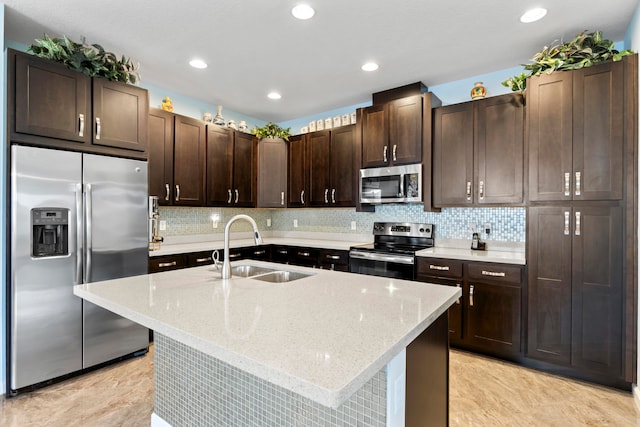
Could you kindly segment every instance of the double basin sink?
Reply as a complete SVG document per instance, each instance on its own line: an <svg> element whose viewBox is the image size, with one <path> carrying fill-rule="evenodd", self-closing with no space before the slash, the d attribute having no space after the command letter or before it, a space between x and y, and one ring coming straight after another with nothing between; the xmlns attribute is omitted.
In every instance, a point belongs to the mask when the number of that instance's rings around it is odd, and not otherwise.
<svg viewBox="0 0 640 427"><path fill-rule="evenodd" d="M231 273L232 277L240 277L253 279L271 283L284 283L311 276L312 274L277 269L252 265L239 265L231 268Z"/></svg>

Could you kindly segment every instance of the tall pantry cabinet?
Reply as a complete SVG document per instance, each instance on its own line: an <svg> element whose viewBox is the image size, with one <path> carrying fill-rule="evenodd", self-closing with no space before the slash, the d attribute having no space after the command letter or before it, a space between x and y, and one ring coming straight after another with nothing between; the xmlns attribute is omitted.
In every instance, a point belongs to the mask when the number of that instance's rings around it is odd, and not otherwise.
<svg viewBox="0 0 640 427"><path fill-rule="evenodd" d="M637 232L636 172L637 154L637 55L615 62L608 62L580 70L561 72L530 78L527 85L527 133L529 148L528 190L529 194L527 257L529 271L527 357L557 366L558 370L609 385L622 385L634 382L635 344L635 321L637 316L635 236Z"/></svg>

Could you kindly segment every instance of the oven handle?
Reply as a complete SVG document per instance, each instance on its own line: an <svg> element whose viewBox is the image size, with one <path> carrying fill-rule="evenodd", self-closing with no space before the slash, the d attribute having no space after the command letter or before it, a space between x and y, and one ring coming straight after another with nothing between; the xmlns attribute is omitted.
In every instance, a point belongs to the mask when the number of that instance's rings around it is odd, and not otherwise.
<svg viewBox="0 0 640 427"><path fill-rule="evenodd" d="M414 257L402 256L397 256L386 254L382 254L370 252L366 252L355 250L351 250L349 253L350 258L367 260L388 262L393 263L413 265L414 263Z"/></svg>

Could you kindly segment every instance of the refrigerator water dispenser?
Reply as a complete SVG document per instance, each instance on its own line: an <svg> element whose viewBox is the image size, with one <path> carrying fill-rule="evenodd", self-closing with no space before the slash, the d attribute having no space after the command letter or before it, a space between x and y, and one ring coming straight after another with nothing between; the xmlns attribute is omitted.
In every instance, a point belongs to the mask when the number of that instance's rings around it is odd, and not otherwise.
<svg viewBox="0 0 640 427"><path fill-rule="evenodd" d="M69 210L64 208L32 208L31 212L32 238L32 256L37 258L68 255L68 238Z"/></svg>

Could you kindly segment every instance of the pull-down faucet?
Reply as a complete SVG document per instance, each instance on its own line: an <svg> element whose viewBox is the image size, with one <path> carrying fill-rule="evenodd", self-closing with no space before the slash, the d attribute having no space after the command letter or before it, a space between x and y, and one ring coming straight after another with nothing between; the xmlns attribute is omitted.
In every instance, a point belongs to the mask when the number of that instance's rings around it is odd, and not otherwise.
<svg viewBox="0 0 640 427"><path fill-rule="evenodd" d="M257 225L253 218L247 215L243 214L239 214L232 217L227 223L225 227L224 236L224 259L222 269L222 279L227 279L231 278L231 270L229 252L229 240L230 228L232 224L236 221L241 219L246 221L250 223L253 228L254 240L256 245L262 244L262 239L258 230Z"/></svg>

